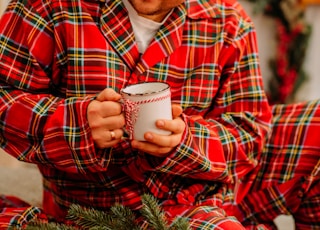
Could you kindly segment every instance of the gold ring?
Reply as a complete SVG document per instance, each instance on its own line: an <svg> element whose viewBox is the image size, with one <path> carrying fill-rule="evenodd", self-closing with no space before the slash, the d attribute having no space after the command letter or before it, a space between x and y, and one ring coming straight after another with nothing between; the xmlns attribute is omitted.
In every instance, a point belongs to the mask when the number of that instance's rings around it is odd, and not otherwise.
<svg viewBox="0 0 320 230"><path fill-rule="evenodd" d="M116 135L114 131L110 131L111 139L111 140L115 140L116 139Z"/></svg>

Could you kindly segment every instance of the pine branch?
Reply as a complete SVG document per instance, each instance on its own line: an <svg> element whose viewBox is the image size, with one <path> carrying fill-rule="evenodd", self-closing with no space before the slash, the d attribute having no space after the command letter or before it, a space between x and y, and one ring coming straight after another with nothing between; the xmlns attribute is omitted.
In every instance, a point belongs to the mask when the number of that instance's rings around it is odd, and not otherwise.
<svg viewBox="0 0 320 230"><path fill-rule="evenodd" d="M120 204L117 204L111 207L109 213L91 208L84 208L79 205L72 204L69 209L66 219L72 221L78 228L57 223L49 222L51 223L44 223L38 220L34 220L27 225L27 230L72 230L79 229L102 230L143 230L136 221L136 217L131 209ZM168 228L168 223L163 212L157 202L156 198L150 195L146 194L141 197L143 206L140 212L142 216L149 225L148 229L161 230L190 230L189 224L186 218L176 218Z"/></svg>
<svg viewBox="0 0 320 230"><path fill-rule="evenodd" d="M141 198L144 205L140 211L143 216L148 220L149 220L150 227L151 227L156 230L167 230L167 221L166 221L164 212L160 209L156 199L152 196L148 194L144 194Z"/></svg>
<svg viewBox="0 0 320 230"><path fill-rule="evenodd" d="M95 226L103 227L107 225L108 217L109 216L105 213L94 209L85 209L80 206L81 205L72 204L69 209L68 214L66 218L73 221L78 225L87 228L91 228Z"/></svg>
<svg viewBox="0 0 320 230"><path fill-rule="evenodd" d="M135 217L132 211L128 208L121 205L117 204L112 207L111 208L110 212L105 212L97 210L91 208L89 209L85 209L78 205L71 205L68 214L67 219L74 221L78 225L82 227L91 229L92 230L96 229L115 230L125 230L129 229L134 230L140 230L135 223Z"/></svg>
<svg viewBox="0 0 320 230"><path fill-rule="evenodd" d="M65 224L53 223L44 223L37 220L33 220L26 226L26 230L73 230L77 229L72 226L64 225Z"/></svg>
<svg viewBox="0 0 320 230"><path fill-rule="evenodd" d="M129 229L136 230L140 230L140 229L135 222L135 216L134 214L129 208L119 204L117 204L111 207L111 212L112 226L114 230L125 230Z"/></svg>
<svg viewBox="0 0 320 230"><path fill-rule="evenodd" d="M170 227L169 230L191 230L189 223L187 219L182 217L177 217L179 218L176 218Z"/></svg>

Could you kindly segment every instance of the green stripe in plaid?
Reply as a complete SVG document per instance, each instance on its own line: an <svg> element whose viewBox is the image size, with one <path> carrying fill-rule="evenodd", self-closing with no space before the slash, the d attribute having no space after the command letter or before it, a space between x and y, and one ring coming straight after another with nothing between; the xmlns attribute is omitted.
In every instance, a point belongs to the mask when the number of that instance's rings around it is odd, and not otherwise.
<svg viewBox="0 0 320 230"><path fill-rule="evenodd" d="M223 209L216 206L210 206L202 205L204 206L181 205L172 205L166 206L166 204L163 208L168 216L168 217L173 219L178 216L182 216L188 219L191 229L197 230L226 229L233 229L240 230L245 228L241 224L235 217L226 215L226 213Z"/></svg>
<svg viewBox="0 0 320 230"><path fill-rule="evenodd" d="M12 213L13 216L11 220L10 219L9 227L13 227L13 229L20 229L24 227L25 227L26 224L37 217L37 215L41 213L41 211L39 208L30 206L32 207L30 207L24 210L20 214L16 213L16 210L13 210ZM6 213L7 215L9 214L7 213Z"/></svg>

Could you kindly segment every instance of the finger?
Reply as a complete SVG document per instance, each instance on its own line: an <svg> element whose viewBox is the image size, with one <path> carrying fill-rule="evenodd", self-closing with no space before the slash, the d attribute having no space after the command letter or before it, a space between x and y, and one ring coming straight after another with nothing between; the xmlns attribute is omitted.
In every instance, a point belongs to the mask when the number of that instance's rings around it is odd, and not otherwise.
<svg viewBox="0 0 320 230"><path fill-rule="evenodd" d="M96 100L101 101L117 101L121 99L121 95L116 92L112 89L111 88L107 88L105 89L99 93L97 97L96 96Z"/></svg>
<svg viewBox="0 0 320 230"><path fill-rule="evenodd" d="M146 141L161 147L167 147L172 148L178 145L179 145L180 142L185 128L185 124L183 120L179 117L173 120L158 120L156 123L157 127L165 130L170 131L173 133L170 135L160 135L155 133L149 132L144 133L144 137Z"/></svg>
<svg viewBox="0 0 320 230"><path fill-rule="evenodd" d="M185 128L185 124L182 118L178 117L173 120L157 120L156 123L157 128L165 130L170 131L173 133L179 133L183 132Z"/></svg>
<svg viewBox="0 0 320 230"><path fill-rule="evenodd" d="M120 139L115 139L117 140L109 141L96 142L96 146L100 149L104 149L113 147L114 146L120 142L122 140Z"/></svg>
<svg viewBox="0 0 320 230"><path fill-rule="evenodd" d="M107 130L122 129L125 125L125 119L123 114L119 115L113 116L111 116L104 118L100 124L100 126Z"/></svg>
<svg viewBox="0 0 320 230"><path fill-rule="evenodd" d="M121 140L122 137L124 133L122 129L114 129L116 130L112 130L108 131L108 135L107 133L108 139L109 141L120 140Z"/></svg>
<svg viewBox="0 0 320 230"><path fill-rule="evenodd" d="M101 102L96 100L93 100L89 105L87 111L88 116L100 117L104 118L105 117L111 116L118 115L122 113L122 108L120 103L112 101L105 101Z"/></svg>
<svg viewBox="0 0 320 230"><path fill-rule="evenodd" d="M160 147L149 142L147 142L134 140L131 142L131 146L134 148L147 153L154 156L159 157L165 157L171 152L173 148L167 147Z"/></svg>
<svg viewBox="0 0 320 230"><path fill-rule="evenodd" d="M99 105L101 106L100 109L101 115L102 117L106 117L120 115L122 112L122 107L120 103L119 102L109 101L104 101Z"/></svg>
<svg viewBox="0 0 320 230"><path fill-rule="evenodd" d="M111 141L112 141L116 139L116 135L114 131L112 129L110 132L109 130Z"/></svg>
<svg viewBox="0 0 320 230"><path fill-rule="evenodd" d="M114 130L108 130L100 133L99 137L96 137L95 144L96 142L97 147L102 149L105 148L109 148L115 145L121 141L122 139L123 134L123 130L121 129L116 129Z"/></svg>
<svg viewBox="0 0 320 230"><path fill-rule="evenodd" d="M164 135L160 135L155 133L150 132L146 132L144 136L145 140L150 143L159 147L165 147L172 148L176 146L180 143L182 134L181 136L180 132L179 134Z"/></svg>
<svg viewBox="0 0 320 230"><path fill-rule="evenodd" d="M179 117L183 112L183 110L181 106L177 104L172 104L172 114L173 118Z"/></svg>
<svg viewBox="0 0 320 230"><path fill-rule="evenodd" d="M100 116L90 119L89 118L89 125L91 129L92 136L94 137L94 140L99 139L100 139L103 134L102 133L110 130L119 129L123 129L123 128L125 124L125 119L122 113L121 115L113 116L105 118L101 118Z"/></svg>

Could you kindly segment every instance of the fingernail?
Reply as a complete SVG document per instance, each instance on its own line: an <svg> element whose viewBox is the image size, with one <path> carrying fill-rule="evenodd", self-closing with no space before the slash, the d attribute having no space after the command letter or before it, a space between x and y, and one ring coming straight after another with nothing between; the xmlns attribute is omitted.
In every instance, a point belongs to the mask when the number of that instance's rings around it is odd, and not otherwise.
<svg viewBox="0 0 320 230"><path fill-rule="evenodd" d="M158 127L164 127L164 121L160 120L158 120L157 123Z"/></svg>
<svg viewBox="0 0 320 230"><path fill-rule="evenodd" d="M148 133L147 132L145 136L146 140L152 140L153 138L152 134Z"/></svg>

